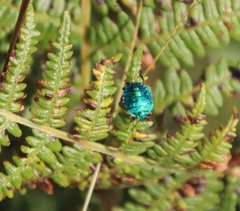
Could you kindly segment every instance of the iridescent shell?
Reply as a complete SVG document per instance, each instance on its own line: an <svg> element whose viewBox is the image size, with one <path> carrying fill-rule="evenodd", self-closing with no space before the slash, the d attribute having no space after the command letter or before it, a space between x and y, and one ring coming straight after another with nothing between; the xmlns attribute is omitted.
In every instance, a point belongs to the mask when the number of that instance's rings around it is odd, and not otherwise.
<svg viewBox="0 0 240 211"><path fill-rule="evenodd" d="M136 82L128 84L125 88L124 88L123 99L125 106L127 110L131 116L136 117L140 120L143 120L147 118L148 114L152 111L153 105L153 101L151 92L149 88L144 84L140 82Z"/></svg>

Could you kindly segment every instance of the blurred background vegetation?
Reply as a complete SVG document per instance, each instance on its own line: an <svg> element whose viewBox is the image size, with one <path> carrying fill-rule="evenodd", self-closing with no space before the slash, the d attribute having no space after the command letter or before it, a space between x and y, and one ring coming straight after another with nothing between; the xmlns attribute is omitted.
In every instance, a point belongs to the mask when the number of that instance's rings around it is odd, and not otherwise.
<svg viewBox="0 0 240 211"><path fill-rule="evenodd" d="M38 86L37 80L42 76L45 69L45 62L47 58L47 54L51 49L51 43L56 37L56 31L64 10L68 10L72 20L71 35L71 40L74 52L71 69L72 91L70 93L72 100L68 106L73 108L66 118L68 124L63 128L68 132L72 124L72 119L75 114L75 110L83 107L82 100L83 90L88 87L88 83L91 78L91 70L97 61L101 58L107 58L113 56L117 53L123 53L123 58L120 65L115 68L118 70L116 83L120 85L123 75L123 69L129 53L134 29L134 24L138 1L114 0L95 0L82 2L78 0L39 0L37 1L32 1L34 7L37 24L37 28L41 33L37 51L34 55L32 63L31 70L26 78L26 83L34 86ZM36 211L49 210L54 211L69 210L73 211L81 210L86 195L86 191L80 191L76 188L61 188L54 184L54 195L48 195L39 188L29 191L23 196L18 193L11 199L6 199L0 202L0 210L6 211L27 210ZM232 39L228 44L221 41L218 49L212 49L204 44L206 54L200 58L193 53L194 65L187 65L179 58L179 66L187 71L191 77L194 84L198 83L205 69L208 64L216 64L220 59L225 58L232 61L236 66L240 60L240 43ZM0 20L0 62L0 68L2 69L11 38L16 22L19 13L21 0L0 0L1 9ZM91 199L91 204L88 210L105 210L113 205L121 203L126 195L126 190L118 189L114 190L96 190ZM208 133L218 127L219 123L226 124L231 112L232 106L236 104L239 111L240 109L240 102L239 98L230 98L224 97L224 105L220 108L217 116L208 116L207 120L211 123L205 128L205 132ZM156 12L172 12L172 1L168 0L164 0L159 4L153 1L146 1L144 6L152 9ZM132 21L126 34L116 35L114 38L113 32L118 30L117 24L121 24L121 16L118 16L119 11L123 11ZM166 67L163 63L158 62L155 67L148 75L149 78L147 82L151 87L155 82L156 78L162 79ZM166 110L166 125L170 132L176 131L179 127L172 117L172 113ZM18 149L20 144L18 140L12 142L11 148L3 150L0 156L0 161L10 155L9 150L13 151ZM33 99L35 87L28 86L26 91L28 96L25 102L26 107L30 107L34 102L28 99ZM145 44L155 40L155 36L149 37L148 41L142 40L140 32L137 42ZM235 153L239 151L239 138L237 137L234 143L237 146L233 149ZM160 39L165 40L170 36L170 29L168 34L160 34ZM29 119L29 113L27 108L22 115ZM190 5L180 2L185 10ZM238 125L238 135L240 135L240 126ZM155 55L150 55L150 62ZM27 134L29 129L23 127ZM145 53L148 49L145 45ZM86 39L82 36L86 34ZM122 90L120 86L118 90ZM146 68L148 64L143 67Z"/></svg>

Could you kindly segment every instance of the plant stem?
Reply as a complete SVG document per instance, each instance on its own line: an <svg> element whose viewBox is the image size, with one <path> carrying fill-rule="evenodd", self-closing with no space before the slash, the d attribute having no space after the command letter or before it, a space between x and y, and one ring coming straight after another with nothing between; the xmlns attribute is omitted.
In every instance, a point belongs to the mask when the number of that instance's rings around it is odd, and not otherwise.
<svg viewBox="0 0 240 211"><path fill-rule="evenodd" d="M87 30L90 23L91 5L91 1L89 1L83 0L82 3L81 7L85 9L82 10L82 33L81 52L81 59L80 57L81 64L80 69L81 67L81 74L82 78L81 82L80 93L82 93L84 89L84 88L88 87L88 84L91 78L91 73L90 69L91 67L89 59L90 51L90 46L88 45L87 38Z"/></svg>
<svg viewBox="0 0 240 211"><path fill-rule="evenodd" d="M92 195L92 193L94 189L95 184L97 180L98 175L100 170L101 164L98 164L94 173L89 189L87 195L86 199L84 203L84 205L82 211L87 211L87 209L90 199Z"/></svg>
<svg viewBox="0 0 240 211"><path fill-rule="evenodd" d="M18 17L17 22L15 27L14 32L12 36L11 41L7 55L5 61L2 72L6 72L6 70L7 70L10 57L12 55L13 49L16 43L21 26L22 23L26 13L30 0L24 0L23 2L22 0L21 6Z"/></svg>
<svg viewBox="0 0 240 211"><path fill-rule="evenodd" d="M120 87L122 87L124 86L125 74L129 69L131 62L134 49L135 45L136 45L136 41L139 28L140 19L142 10L143 0L139 1L137 17L136 16L135 28L133 36L133 40L132 40L130 48L130 52L128 56L128 57L123 73L123 75ZM122 89L121 89L116 97L115 105L114 106L114 110L115 112L113 116L115 116L117 112L118 106L118 104L121 98L122 94Z"/></svg>

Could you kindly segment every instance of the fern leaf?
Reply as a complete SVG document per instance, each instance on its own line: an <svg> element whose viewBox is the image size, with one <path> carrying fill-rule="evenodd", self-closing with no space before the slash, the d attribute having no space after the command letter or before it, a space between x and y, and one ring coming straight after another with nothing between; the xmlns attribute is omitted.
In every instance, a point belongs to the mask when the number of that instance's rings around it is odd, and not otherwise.
<svg viewBox="0 0 240 211"><path fill-rule="evenodd" d="M64 11L67 7L66 2L61 0L57 2L54 2L56 1L51 2L51 8L49 8L49 5L41 1L36 1L38 2L33 1L32 3L34 7L36 12L35 12L38 17L37 28L41 33L41 37L40 35L39 41L41 44L40 48L41 47L46 48L46 47L50 48L49 43L50 40L54 40L56 36L56 30L58 29L59 25L59 20ZM77 9L78 5L75 3L71 6L73 6L73 8ZM73 23L72 27L74 28L75 24ZM75 33L71 34L74 35L74 34ZM77 37L76 35L75 38ZM79 40L79 35L78 38Z"/></svg>
<svg viewBox="0 0 240 211"><path fill-rule="evenodd" d="M191 67L194 63L194 54L202 58L205 54L205 43L209 48L218 49L221 47L221 43L228 44L231 38L239 40L239 24L238 17L239 7L233 2L229 1L228 4L223 1L202 0L193 8L191 12L183 22L179 29L170 42L159 59L160 62L167 67L179 69L182 62ZM149 2L145 2L141 14L139 39L141 44L145 44L154 58L162 48L166 41L170 36L173 29L179 21L186 10L188 5L181 1L170 1L164 1L159 4L153 1ZM103 18L100 18L93 23L93 27L97 30L90 30L90 37L95 36L95 41L90 43L94 49L100 49L102 50L96 53L100 56L106 55L104 56L109 57L117 53L112 51L112 49L119 49L119 51L124 52L128 50L125 48L131 44L121 36L119 40L119 34L123 35L122 31L126 31L127 27L118 27L118 30L112 30L114 23L108 20L107 26L102 23L109 18L102 14ZM121 3L113 9L108 6L108 11L112 10L113 14L116 16L122 16L123 12L119 12L122 8ZM99 57L93 53L94 61L99 60ZM129 23L134 26L133 22L129 17ZM108 31L112 31L112 36L108 36ZM124 53L121 62L125 62ZM104 7L108 5L108 3L104 3ZM131 10L136 7L132 5ZM111 41L118 39L115 43ZM104 42L99 42L99 38ZM119 22L115 25L121 25ZM131 26L131 31L134 29Z"/></svg>
<svg viewBox="0 0 240 211"><path fill-rule="evenodd" d="M89 82L92 88L84 91L89 96L83 100L92 109L86 109L78 111L77 112L79 116L75 117L74 119L78 126L73 129L78 132L72 136L82 141L98 141L107 137L108 133L111 129L111 125L110 124L111 118L107 117L111 109L109 105L113 102L112 96L117 89L113 86L113 78L112 74L115 73L112 69L113 65L121 58L120 54L116 56L102 61L101 63L97 63L96 67L93 71L96 81ZM85 189L88 184L83 180L92 174L91 166L102 162L102 155L85 148L75 143L72 147L68 146L64 146L61 151L55 154L62 166L51 167L54 169L53 180L62 186L66 186L70 183L76 183L80 189ZM109 181L103 180L99 184L103 187L110 185ZM81 175L82 180L80 180L75 175Z"/></svg>
<svg viewBox="0 0 240 211"><path fill-rule="evenodd" d="M234 106L232 113L232 115L227 125L226 126L220 125L219 130L215 130L215 132L210 134L208 139L204 138L199 144L197 148L197 152L193 152L191 155L194 161L193 165L198 167L201 168L213 168L218 166L218 163L225 161L224 154L228 154L231 152L229 151L232 146L231 142L233 141L234 137L236 137L236 126L239 120L238 119L238 112L236 108Z"/></svg>
<svg viewBox="0 0 240 211"><path fill-rule="evenodd" d="M105 45L111 47L101 50L103 51L99 50L93 54L93 62L97 62L100 58L105 57L110 57L113 55L117 54L119 51L123 53L123 58L121 58L121 63L125 63L127 59L127 57L125 57L129 54L129 50L126 45L126 47L120 50L121 47L123 43L130 43L132 39L134 28L134 24L131 20L131 19L125 12L121 11L119 11L116 15L117 19L117 23L114 23L112 20L105 16L105 17L101 19L101 23L99 21L93 29L93 26L89 32L89 41L92 46L96 45L99 46ZM110 46L114 45L115 47L113 48Z"/></svg>
<svg viewBox="0 0 240 211"><path fill-rule="evenodd" d="M103 15L103 16L108 14L109 10L108 11L108 7L104 1L103 3L101 2L93 1L93 5L92 3L94 9L101 15Z"/></svg>
<svg viewBox="0 0 240 211"><path fill-rule="evenodd" d="M68 45L70 33L70 20L67 12L65 12L60 26L57 41L53 44L57 51L56 55L52 54L48 54L50 60L47 64L49 70L46 71L47 79L40 82L45 86L45 90L38 90L38 93L43 96L40 98L35 98L36 101L41 108L32 108L31 111L36 117L32 118L32 121L41 124L45 124L52 127L59 127L63 125L64 121L61 117L66 111L65 104L70 100L64 97L69 89L67 85L68 80L67 76L69 73L69 61L68 61L72 54L69 50L71 49L71 45ZM5 176L6 182L0 184L0 189L1 195L5 195L10 196L10 193L4 191L7 186L12 193L15 189L20 189L24 180L26 179L31 180L37 180L38 177L45 177L53 174L53 171L57 169L62 168L62 164L58 162L56 155L62 148L62 145L58 139L38 130L34 129L33 132L33 136L28 136L26 139L28 146L21 146L21 151L28 156L25 158L15 158L14 161L15 165L5 161L4 167L7 174ZM61 172L56 172L53 177L56 181L61 181L61 185L65 186L68 184L66 179ZM51 193L51 184L46 180L44 181L49 185L49 189L45 191Z"/></svg>
<svg viewBox="0 0 240 211"><path fill-rule="evenodd" d="M222 59L218 64L216 68L214 65L210 65L206 70L205 74L206 88L206 102L208 106L206 106L205 111L206 114L217 115L218 113L218 107L221 107L223 104L223 98L221 92L225 94L227 96L234 96L235 93L239 93L240 91L240 84L239 80L238 80L232 76L232 74L229 70L228 64L226 60Z"/></svg>
<svg viewBox="0 0 240 211"><path fill-rule="evenodd" d="M81 146L75 144L71 147L69 146L65 146L63 147L61 152L55 154L61 164L63 165L59 166L56 166L54 173L51 177L54 181L60 185L65 187L72 183L78 184L78 187L82 190L84 190L89 184L85 182L85 179L90 177L93 172L92 167L93 169L93 165L97 164L102 162L102 157L99 153L90 151L89 149L84 148Z"/></svg>
<svg viewBox="0 0 240 211"><path fill-rule="evenodd" d="M109 8L110 9L117 12L118 10L119 12L121 8L120 7L118 3L117 4L117 0L107 0L105 1L107 5Z"/></svg>
<svg viewBox="0 0 240 211"><path fill-rule="evenodd" d="M179 32L173 38L169 45L170 52L166 52L165 55L172 53L170 61L173 63L169 63L166 59L160 57L161 62L165 65L174 67L179 69L179 60L183 61L187 65L193 65L193 57L192 52L196 53L199 56L204 56L205 54L203 43L206 43L209 47L214 48L220 48L220 40L227 44L230 40L230 36L232 35L232 38L236 37L237 27L232 27L233 33L226 26L226 21L224 16L227 12L227 6L219 2L214 2L210 0L204 0L193 8L192 12L189 14L189 18L186 22L186 26L179 29ZM158 16L159 27L163 36L170 32L180 19L182 15L186 10L186 5L180 2L173 1L172 11L162 12L161 16ZM234 18L230 19L226 18L227 19L227 23L232 24L231 21L236 22ZM156 41L162 46L165 42L160 43L160 38ZM151 45L149 50L153 52L154 45ZM194 20L194 25L190 22ZM156 31L152 37L155 35L156 37ZM146 18L145 21L149 21ZM205 22L209 21L209 23Z"/></svg>
<svg viewBox="0 0 240 211"><path fill-rule="evenodd" d="M185 112L184 106L193 106L193 91L199 89L199 83L193 89L192 80L188 74L185 70L181 70L177 72L172 68L168 68L165 73L163 81L157 80L153 89L154 105L154 113L162 113L165 108L169 108L172 114L176 116L180 115L183 116ZM205 108L204 113L214 116L218 114L218 110L223 104L223 94L229 97L233 97L235 94L240 92L240 83L238 79L234 77L229 68L228 63L226 59L223 59L218 62L217 67L213 64L207 67L204 73L205 84L206 90L206 101L207 105Z"/></svg>
<svg viewBox="0 0 240 211"><path fill-rule="evenodd" d="M145 130L152 126L153 122L145 120L141 122L137 119L132 121L126 113L126 107L124 110L119 113L121 114L116 117L117 126L118 130L113 132L118 139L121 143L121 149L125 154L130 155L135 155L140 154L144 152L149 148L154 145L153 139L154 140L156 136L155 134L150 134L144 133ZM125 82L128 83L138 82L142 82L140 71L142 62L142 47L140 46L134 53L131 63L130 70L125 74L126 78ZM120 105L122 108L123 106L121 103Z"/></svg>
<svg viewBox="0 0 240 211"><path fill-rule="evenodd" d="M58 32L57 41L52 44L56 50L55 54L50 52L48 55L49 60L47 63L46 80L40 80L40 84L44 85L44 89L38 89L37 92L41 97L35 97L35 102L40 106L31 108L30 110L35 117L31 118L32 122L42 125L44 124L53 128L65 126L65 120L61 117L69 110L65 106L70 100L66 95L70 89L68 85L69 78L67 77L70 72L70 65L69 61L72 55L72 51L69 50L73 47L69 44L70 30L70 17L66 11L61 19L61 23ZM43 165L49 165L49 171L54 171L52 178L63 186L67 186L68 183L62 172L58 170L64 167L58 160L56 155L62 150L62 145L58 138L56 138L48 134L33 129L33 135L26 138L27 142L31 148L22 147L22 151L26 154L28 154L28 158L36 156L43 162ZM34 164L32 164L32 168L34 169Z"/></svg>
<svg viewBox="0 0 240 211"><path fill-rule="evenodd" d="M50 53L48 55L49 60L47 63L46 79L38 81L45 87L36 91L41 96L35 98L35 102L41 107L35 108L31 108L30 111L36 116L31 119L34 123L41 124L39 125L47 124L52 127L61 127L65 125L65 121L60 117L67 113L67 108L64 106L71 100L65 96L71 88L67 85L70 78L67 77L70 72L70 65L69 60L72 55L72 51L69 50L73 47L69 44L70 28L70 22L68 14L65 12L59 30L59 34L57 38L57 42L52 43L56 50L56 54Z"/></svg>
<svg viewBox="0 0 240 211"><path fill-rule="evenodd" d="M202 178L197 178L198 182L196 183L195 182L193 178L192 182L194 182L192 184L194 188L194 183L197 184L197 188L198 186L200 188L196 190L196 195L191 196L191 195L186 197L185 199L186 207L190 210L196 210L196 206L197 207L199 211L212 210L220 203L220 199L219 195L223 189L223 184L218 178L217 174L209 172L205 172ZM201 191L201 188L203 188L203 191ZM204 185L203 186L203 187L200 186Z"/></svg>
<svg viewBox="0 0 240 211"><path fill-rule="evenodd" d="M114 211L120 211L125 210L129 211L136 210L157 210L161 211L170 210L196 210L196 206L199 211L210 210L216 206L220 201L219 196L218 196L223 187L223 183L219 182L216 175L209 173L203 174L203 176L198 176L196 175L192 176L187 173L181 173L177 174L174 174L174 176L167 176L162 180L158 181L158 183L154 182L144 185L144 188L140 188L130 189L129 194L136 203L128 202L125 204L124 209L118 208L114 209ZM201 192L197 190L200 189L205 190Z"/></svg>
<svg viewBox="0 0 240 211"><path fill-rule="evenodd" d="M219 206L219 211L223 211L227 209L227 210L231 211L235 211L236 210L237 198L237 188L239 188L239 181L233 176L226 176L226 184L223 191L223 195L221 199L221 202Z"/></svg>
<svg viewBox="0 0 240 211"><path fill-rule="evenodd" d="M121 102L116 117L109 117L116 87L113 78L113 66L122 56L111 57L119 52L123 53L122 63L126 62L126 57L129 53L129 46L133 41L134 22L138 1L93 1L88 42L90 51L86 58L106 57L111 59L101 60L92 71L96 81L90 82L90 89L85 90L86 96L83 100L87 108L78 111L74 120L77 125L73 135L56 129L65 125L64 115L68 112L67 104L70 98L66 95L70 89L69 82L70 59L72 55L70 42L79 44L81 33L81 10L76 1L63 1L54 1L50 7L41 1L35 1L39 22L38 27L42 32L40 48L45 48L49 40L55 38L55 29L59 20L58 18L66 7L71 11L72 23L66 11L61 22L57 40L53 45L57 52L48 54L46 77L39 82L44 87L37 90L38 96L34 99L38 106L30 108L33 116L31 123L23 117L11 113L23 110L21 100L25 98L24 90L26 85L22 83L24 78L24 71L15 71L19 61L30 60L26 55L19 59L17 54L12 57L10 67L5 75L0 92L0 133L2 137L1 145L9 145L8 132L18 137L22 134L17 122L32 129L33 135L26 137L26 144L19 147L21 156L13 156L12 161L4 158L0 180L0 200L6 197L12 198L16 190L24 195L27 187L32 189L39 185L48 194L54 193L50 180L65 188L75 184L82 191L89 186L96 164L102 163L95 188L122 188L145 184L142 188L131 188L130 194L134 202L126 203L124 207L117 210L197 210L215 210L219 208L233 210L237 203L236 199L239 183L237 179L238 164L224 173L229 175L218 174L221 165L227 166L232 140L236 135L237 111L234 107L232 116L226 127L222 126L207 138L203 133L206 122L204 113L215 115L223 103L222 94L232 97L240 89L238 75L229 71L229 63L225 60L220 61L218 65L212 64L208 67L202 79L205 85L200 86L200 81L194 88L192 80L186 70L176 71L183 63L191 67L195 60L193 53L201 57L205 55L206 45L215 49L229 42L230 38L239 39L239 24L238 15L240 7L236 1L217 1L203 0L188 15L160 58L160 62L169 68L163 81L157 80L154 90L154 113L158 115L169 108L174 115L182 114L180 132L165 137L155 128L154 134L149 128L154 124L148 119L141 121L131 118ZM161 50L173 29L188 6L182 1L163 0L160 5L156 0L143 1L143 11L140 3L140 30L137 34L137 43L139 47L134 54L130 70L126 74L126 83L143 82L140 72L142 64L142 48L140 44L154 56ZM30 33L25 31L17 47L16 54L28 48L22 42ZM34 52L35 36L29 46L28 56ZM5 5L14 2L7 0L0 10L5 12ZM29 66L26 61L23 66L25 71ZM70 23L73 29L70 41ZM192 107L190 111L185 111L186 106ZM194 104L197 91L200 94ZM153 117L155 122L159 124L159 119ZM203 170L198 168L208 168L212 170Z"/></svg>
<svg viewBox="0 0 240 211"><path fill-rule="evenodd" d="M178 115L184 115L184 109L183 105L193 105L193 100L192 93L193 87L191 79L185 70L181 70L178 74L173 68L169 68L166 72L164 79L164 82L157 80L153 90L154 104L154 112L157 113L162 113L163 109L166 107L170 107L171 110L173 114Z"/></svg>
<svg viewBox="0 0 240 211"><path fill-rule="evenodd" d="M85 90L85 92L89 97L84 99L84 102L92 108L90 109L80 110L77 112L79 116L75 117L74 120L78 126L74 129L77 134L72 135L79 140L96 141L106 138L108 136L108 132L112 129L109 123L111 120L107 116L111 109L110 104L114 101L112 96L116 91L116 87L113 86L114 83L112 74L115 72L112 69L113 65L122 57L119 53L118 55L109 59L103 60L97 64L95 69L93 69L93 73L97 80L90 83L92 89Z"/></svg>
<svg viewBox="0 0 240 211"><path fill-rule="evenodd" d="M31 5L28 8L24 22L24 26L21 28L21 32L18 43L16 46L16 55L11 57L9 66L7 70L3 75L3 81L1 82L0 99L0 108L6 111L14 112L18 112L24 109L24 107L22 104L22 100L27 96L23 91L27 85L21 82L25 79L24 73L29 69L29 65L31 62L31 54L36 51L36 46L37 42L36 38L39 36L39 32L35 30L35 22L34 18L33 9ZM11 145L7 133L8 132L17 137L20 137L22 133L20 129L17 124L8 120L3 117L0 117L1 121L0 122L1 126L0 127L1 132L0 139L0 145L7 146Z"/></svg>
<svg viewBox="0 0 240 211"><path fill-rule="evenodd" d="M110 156L105 157L106 162L107 160L108 165L103 166L99 175L98 182L96 185L96 188L107 188L112 187L119 188L119 187L123 188L131 186L141 185L141 184L145 183L146 180L151 179L162 178L170 173L169 169L163 168L162 167L158 168L154 168L147 166L142 165L130 164L129 159L125 160L121 158L123 156L119 153L120 156L118 157L113 158ZM145 158L142 157L136 156L131 156L131 158L135 157L138 161Z"/></svg>
<svg viewBox="0 0 240 211"><path fill-rule="evenodd" d="M188 111L186 113L188 117L182 118L182 123L181 127L182 133L177 132L174 137L169 134L166 140L161 142L158 146L158 144L154 144L153 148L148 150L148 155L153 159L158 161L161 165L171 167L175 167L179 165L177 164L187 165L192 162L189 154L198 144L199 139L203 138L205 136L202 132L203 128L207 124L202 113L205 107L205 87L203 84L195 104L192 110L192 112Z"/></svg>

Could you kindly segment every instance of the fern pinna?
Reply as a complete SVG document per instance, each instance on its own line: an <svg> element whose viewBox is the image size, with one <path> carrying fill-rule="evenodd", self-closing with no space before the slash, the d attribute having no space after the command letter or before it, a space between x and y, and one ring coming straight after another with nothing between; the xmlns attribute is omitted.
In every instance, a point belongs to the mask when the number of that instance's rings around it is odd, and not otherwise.
<svg viewBox="0 0 240 211"><path fill-rule="evenodd" d="M92 1L92 8L95 19L87 29L87 37L82 37L80 12L85 12L78 9L75 2L66 2L66 6L71 14L71 21L68 11L60 12L64 7L63 3L52 3L51 23L38 21L37 26L42 35L36 30L34 14L42 12L41 1L33 1L36 12L30 3L19 37L18 43L12 55L6 72L2 73L0 93L0 135L1 155L4 159L0 175L0 199L12 198L15 192L26 193L27 188L32 189L39 185L48 195L53 193L52 181L63 187L75 186L82 190L87 190L97 166L101 165L95 186L96 189L129 188L129 197L124 202L122 207L115 206L114 210L197 210L233 210L238 202L238 190L240 186L238 175L239 156L231 153L232 143L237 134L238 112L236 107L232 108L232 113L227 124L220 127L208 135L208 115L217 115L222 107L225 97L235 97L240 91L240 84L238 76L238 65L226 58L206 65L197 79L193 80L192 72L198 70L194 68L191 73L187 68L195 63L195 56L203 57L208 46L212 48L219 48L221 43L228 43L231 38L239 40L239 22L237 18L240 8L236 0L226 1L194 0L198 3L182 21L177 32L159 59L161 76L154 80L146 77L146 72L141 72L144 67L142 60L146 62L146 55L155 56L166 45L166 41L186 10L188 5L180 1L144 1L143 6L138 8L140 16L135 52L130 52L129 47L133 42L135 9L125 2L107 1ZM140 83L151 90L154 104L152 114L141 118L131 116L123 99L119 103L116 96L117 91L121 92L124 87L119 87L118 78L122 71L117 70L123 67L113 66L118 62L125 65L128 56L131 57L130 68L124 74L126 86L132 83ZM82 104L76 106L76 95L82 97L82 93L76 90L72 81L77 74L76 65L77 61L72 58L72 44L79 43L79 37L92 51L86 53L96 64L92 71L94 79L80 82L89 83L85 90ZM31 102L31 95L26 95L29 84L23 80L31 77L29 69L39 40L39 49L49 47L49 42L54 49L48 55L45 74L39 81L41 87L36 90L37 95L33 99L35 104L30 104L30 122L28 111L24 105L26 97ZM167 122L167 114L176 118L180 127L173 130ZM57 35L54 19L63 13ZM74 124L72 132L65 132L71 124ZM114 100L119 105L112 109ZM20 144L15 151L16 139ZM40 20L46 17L38 14ZM79 108L74 116L72 111ZM6 34L6 28L0 32ZM66 128L66 119L70 120ZM26 127L32 130L26 132ZM5 10L6 5L0 9ZM74 69L71 74L70 67Z"/></svg>
<svg viewBox="0 0 240 211"><path fill-rule="evenodd" d="M11 57L9 66L7 72L2 74L1 90L0 105L1 109L3 109L7 112L11 112L16 113L22 111L24 107L21 102L27 95L22 91L26 88L26 84L22 83L25 77L24 74L30 67L31 58L31 54L36 51L37 37L41 34L35 30L35 25L33 13L28 12L25 19L24 25L25 27L21 29L21 34L19 38L19 43L16 47L16 55ZM8 135L10 133L17 137L21 137L21 131L16 123L9 120L2 116L1 117L1 126L0 145L6 146L10 146L10 141Z"/></svg>

